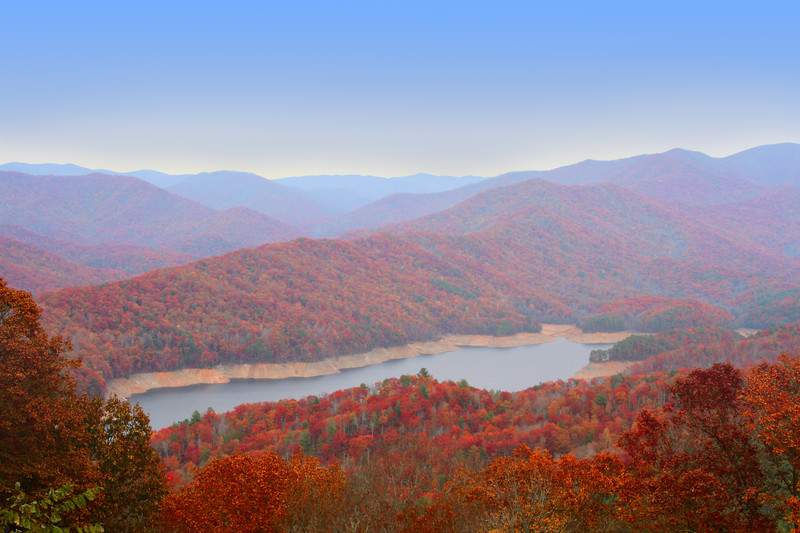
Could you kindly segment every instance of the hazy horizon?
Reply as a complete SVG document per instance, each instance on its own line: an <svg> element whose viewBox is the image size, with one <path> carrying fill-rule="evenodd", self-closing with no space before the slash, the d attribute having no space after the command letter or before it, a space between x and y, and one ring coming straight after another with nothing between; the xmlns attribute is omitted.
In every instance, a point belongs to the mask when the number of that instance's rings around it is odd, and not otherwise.
<svg viewBox="0 0 800 533"><path fill-rule="evenodd" d="M273 178L317 174L365 174L393 177L418 173L490 176L513 170L551 168L587 159L613 159L681 147L719 156L757 145L800 140L800 111L795 95L800 77L800 40L795 27L800 6L785 1L756 6L672 3L663 7L637 4L544 6L513 3L502 6L456 3L386 5L369 3L281 5L183 6L143 2L132 6L48 3L6 5L0 64L6 76L0 90L0 161L64 161L95 168L130 170L148 167L173 174L222 169L244 170Z"/></svg>
<svg viewBox="0 0 800 533"><path fill-rule="evenodd" d="M716 158L724 158L750 149L764 146L800 144L800 142L788 141L780 141L773 143L765 143L749 146L730 152L712 153L702 150L680 147L674 147L655 152L627 154L616 158L585 157L579 160L570 161L550 167L538 167L507 169L492 175L464 174L442 174L420 170L400 175L381 175L365 172L329 172L280 176L266 175L252 170L241 168L226 168L204 169L170 172L157 168L144 166L140 168L121 169L115 168L104 168L72 161L22 161L16 160L0 161L0 166L13 164L32 165L74 165L96 171L111 171L117 174L144 172L158 172L175 176L206 173L229 172L251 173L270 180L278 180L287 178L317 176L366 176L389 179L420 175L433 175L440 176L488 178L508 173L530 171L547 171L591 160L596 161L611 161L644 155L650 155L668 152L674 150L683 150L691 152L698 152Z"/></svg>

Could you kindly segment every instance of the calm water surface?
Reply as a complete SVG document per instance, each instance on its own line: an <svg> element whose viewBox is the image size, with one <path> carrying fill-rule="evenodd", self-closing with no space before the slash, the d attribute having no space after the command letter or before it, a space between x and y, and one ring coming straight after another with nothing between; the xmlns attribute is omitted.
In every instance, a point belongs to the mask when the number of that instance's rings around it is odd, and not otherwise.
<svg viewBox="0 0 800 533"><path fill-rule="evenodd" d="M227 411L240 404L319 395L341 389L357 386L363 383L370 384L405 374L416 374L423 366L438 380L467 380L470 384L481 388L511 391L521 390L543 382L567 378L588 363L590 351L605 345L585 345L561 339L547 344L509 348L463 348L447 353L392 361L362 368L346 370L338 374L318 377L271 380L238 380L225 384L206 385L169 389L160 389L132 397L150 416L152 427L158 429L187 418L196 410L203 412L210 407L218 412Z"/></svg>

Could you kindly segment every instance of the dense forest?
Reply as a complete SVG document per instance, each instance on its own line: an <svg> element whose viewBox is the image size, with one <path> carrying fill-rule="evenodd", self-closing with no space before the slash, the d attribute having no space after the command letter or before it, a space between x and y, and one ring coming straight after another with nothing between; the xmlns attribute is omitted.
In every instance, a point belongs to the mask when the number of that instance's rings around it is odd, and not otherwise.
<svg viewBox="0 0 800 533"><path fill-rule="evenodd" d="M538 331L538 317L565 321L570 312L556 301L533 290L517 290L505 276L483 276L474 269L463 268L411 241L379 236L357 241L312 240L304 239L239 252L174 269L161 270L115 284L66 290L44 296L48 324L55 330L69 335L92 376L93 387L102 387L102 380L141 371L207 366L223 362L280 362L367 351L375 347L431 339L446 333L509 334L521 331Z"/></svg>
<svg viewBox="0 0 800 533"><path fill-rule="evenodd" d="M792 289L798 268L794 261L728 238L649 199L615 186L564 186L533 180L485 191L448 210L381 233L341 240L301 239L239 251L105 285L61 290L41 296L48 328L72 339L76 354L86 363L81 385L102 391L107 380L140 372L211 366L222 363L308 361L458 333L502 335L522 331L536 331L540 322L580 323L589 331L625 329L659 331L698 326L780 325L793 315L784 298L775 299L776 311L755 315L751 308L767 295Z"/></svg>
<svg viewBox="0 0 800 533"><path fill-rule="evenodd" d="M581 320L580 327L585 331L618 331L629 330L643 332L652 332L669 331L682 328L705 326L730 326L734 321L734 316L728 311L717 306L690 299L675 299L653 296L645 296L637 298L628 298L614 301L600 306L595 313Z"/></svg>
<svg viewBox="0 0 800 533"><path fill-rule="evenodd" d="M409 376L338 392L319 398L244 405L222 415L210 411L191 420L157 432L153 441L171 472L171 481L180 485L211 458L267 448L288 456L297 451L312 453L326 460L359 457L369 450L379 450L400 436L432 442L441 457L457 457L475 447L485 456L510 452L521 444L558 454L571 453L582 456L612 449L622 432L629 428L641 408L662 406L667 400L667 391L678 373L688 368L731 362L742 369L773 360L781 353L800 353L800 325L791 325L744 338L732 331L704 328L646 336L633 336L614 345L603 360L642 360L628 374L588 381L574 380L551 382L513 393L475 389L466 383L438 382L423 370L418 376ZM430 466L433 471L450 464L445 460Z"/></svg>
<svg viewBox="0 0 800 533"><path fill-rule="evenodd" d="M518 393L478 390L465 383L439 382L425 372L297 401L244 405L226 414L201 414L151 436L147 418L139 408L117 399L100 400L77 392L69 372L80 363L67 357L69 341L46 334L40 323L40 310L29 294L0 284L0 495L0 523L8 531L70 527L88 531L454 531L641 531L690 530L764 531L800 528L800 358L779 354L800 349L798 326L784 327L742 339L703 330L668 337L681 357L660 357L661 373L637 368L630 374L604 379L547 383ZM682 369L690 353L707 355L691 364L706 368Z"/></svg>

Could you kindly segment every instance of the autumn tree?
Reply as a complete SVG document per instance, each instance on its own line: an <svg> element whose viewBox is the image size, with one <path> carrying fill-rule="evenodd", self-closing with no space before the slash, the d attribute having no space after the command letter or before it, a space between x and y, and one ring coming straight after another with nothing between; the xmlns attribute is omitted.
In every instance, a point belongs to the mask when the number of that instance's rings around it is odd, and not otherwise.
<svg viewBox="0 0 800 533"><path fill-rule="evenodd" d="M760 448L765 475L765 484L762 496L774 517L800 529L800 358L782 355L776 364L764 363L753 369L748 376L741 398L748 427L754 432Z"/></svg>
<svg viewBox="0 0 800 533"><path fill-rule="evenodd" d="M164 477L159 460L149 442L151 433L147 417L140 409L118 399L104 400L77 394L69 372L81 363L65 357L70 343L59 337L49 337L40 325L41 312L29 293L10 288L0 278L0 495L4 499L23 492L37 499L60 487L71 486L79 490L100 489L99 496L84 512L86 520L107 523L113 531L146 531L165 491Z"/></svg>
<svg viewBox="0 0 800 533"><path fill-rule="evenodd" d="M325 468L315 459L297 455L288 461L271 452L252 453L236 455L213 461L200 471L194 481L165 500L163 515L164 527L170 531L186 532L205 531L269 532L298 531L336 531L329 528L334 514L335 504L342 493L345 478L337 467Z"/></svg>
<svg viewBox="0 0 800 533"><path fill-rule="evenodd" d="M628 479L622 462L615 456L603 454L591 459L578 459L570 455L556 459L544 450L532 450L522 445L512 455L496 458L478 472L460 471L446 486L444 490L427 511L408 527L408 531L443 532L478 531L535 531L539 532L627 531L632 530L619 512Z"/></svg>
<svg viewBox="0 0 800 533"><path fill-rule="evenodd" d="M761 513L757 495L763 479L756 447L743 421L739 396L745 383L740 372L729 364L719 364L707 369L695 370L677 381L671 389L674 401L658 412L647 410L641 412L633 428L621 438L620 444L630 461L634 476L638 479L637 498L632 508L633 522L642 528L700 530L707 530L712 523L717 530L762 530L770 527L766 517Z"/></svg>
<svg viewBox="0 0 800 533"><path fill-rule="evenodd" d="M40 325L41 311L29 293L11 288L0 277L0 496L4 498L12 494L16 482L20 483L23 491L36 495L47 489L78 481L81 486L88 486L99 481L98 472L94 469L90 455L82 402L75 393L73 381L65 374L79 363L63 356L71 348L67 341L59 337L49 337Z"/></svg>

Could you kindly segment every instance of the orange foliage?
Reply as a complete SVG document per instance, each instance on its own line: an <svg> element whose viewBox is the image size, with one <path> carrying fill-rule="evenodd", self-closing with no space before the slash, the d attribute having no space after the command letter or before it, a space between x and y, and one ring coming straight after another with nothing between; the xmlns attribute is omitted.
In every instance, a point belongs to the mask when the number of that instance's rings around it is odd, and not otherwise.
<svg viewBox="0 0 800 533"><path fill-rule="evenodd" d="M77 361L70 361L64 355L69 349L69 343L60 337L49 337L39 323L41 311L29 293L9 288L0 277L0 497L11 493L15 482L21 481L26 492L34 493L75 480L86 480L87 484L98 479L88 452L89 435L85 432L83 406L74 391L74 385L70 379L63 377L65 371L78 365Z"/></svg>
<svg viewBox="0 0 800 533"><path fill-rule="evenodd" d="M782 356L775 365L761 364L750 372L747 379L747 384L741 399L744 406L744 412L749 428L766 448L776 468L784 474L775 479L779 495L772 498L772 504L796 527L800 527L800 359Z"/></svg>
<svg viewBox="0 0 800 533"><path fill-rule="evenodd" d="M194 425L183 424L157 434L155 447L178 452L180 431L189 442L229 426L245 448L280 448L279 442L298 442L289 428L307 421L308 435L298 437L310 451L342 463L348 476L335 502L324 500L301 513L290 505L268 514L278 521L304 516L319 517L336 508L327 526L337 531L346 523L357 531L374 529L423 532L494 531L719 531L766 531L798 522L797 460L800 456L797 419L800 406L800 358L783 357L776 364L764 364L744 374L727 363L689 372L669 384L657 376L618 379L610 391L602 381L587 385L576 395L581 384L544 385L537 392L554 391L554 396L536 397L537 388L514 394L502 393L494 405L485 392L421 377L386 381L377 395L364 388L342 391L321 399L241 407L223 418L211 413ZM569 434L584 422L569 418L563 402L568 398L589 409L634 399L648 382L653 384L652 395L668 400L663 406L642 410L632 428L624 433L617 448L585 458L527 448L522 427L532 424L525 414L538 405L571 421L563 426ZM211 461L195 480L171 499L190 493L199 507L207 496L216 502L236 497L234 487L258 482L245 475L255 455L245 454ZM469 430L456 445L443 421L431 425L427 401L439 412L454 408L455 424ZM213 519L228 512L215 503L179 518L185 529L197 513L210 512ZM505 442L517 451L490 446L492 433L518 434ZM271 512L277 495L264 504L245 495L239 515L255 504ZM280 459L268 452L273 475L288 476ZM369 435L357 435L360 420L375 420ZM362 409L371 403L389 408L372 414ZM245 465L229 474L221 466L226 462ZM276 521L257 525L265 531L274 530ZM609 440L608 427L592 440ZM219 488L200 494L204 482ZM271 487L280 493L283 482L271 482ZM309 475L313 479L320 467L316 462ZM503 417L510 419L511 427L503 430ZM221 527L222 522L210 522L203 527ZM332 410L327 419L318 416L327 409ZM265 433L241 431L245 426Z"/></svg>
<svg viewBox="0 0 800 533"><path fill-rule="evenodd" d="M344 479L342 472L337 467L324 468L313 458L295 456L288 462L272 452L262 452L232 456L211 462L192 483L167 498L164 503L163 518L166 528L171 531L227 531L267 533L285 531L289 522L301 520L312 511L319 520L311 530L324 531L324 512L334 513L343 491Z"/></svg>
<svg viewBox="0 0 800 533"><path fill-rule="evenodd" d="M0 277L0 502L15 491L16 482L27 493L37 497L68 483L79 488L100 487L100 495L86 510L94 519L101 520L108 530L131 531L147 530L154 512L166 490L163 471L154 450L149 446L150 430L149 421L140 408L114 398L106 400L78 395L68 371L80 363L65 356L70 344L59 337L49 337L39 323L40 310L29 293L12 289Z"/></svg>
<svg viewBox="0 0 800 533"><path fill-rule="evenodd" d="M309 360L434 338L446 333L508 334L520 331L538 331L540 317L558 318L568 314L562 306L532 290L521 290L504 277L483 277L481 273L459 266L418 244L385 236L356 241L301 240L238 252L176 268L152 272L133 279L103 286L64 290L43 296L49 326L72 337L76 352L88 367L107 379L137 372L208 366L225 362L274 362Z"/></svg>
<svg viewBox="0 0 800 533"><path fill-rule="evenodd" d="M732 323L734 319L732 314L717 306L691 299L675 299L653 296L644 296L619 300L600 306L596 314L589 317L580 324L585 331L631 330L646 332L666 331L683 328L704 326L719 327Z"/></svg>
<svg viewBox="0 0 800 533"><path fill-rule="evenodd" d="M423 515L417 518L413 530L436 532L475 530L512 531L602 531L615 530L620 523L618 517L618 497L627 480L622 462L615 456L604 454L589 460L582 460L570 455L555 460L548 452L531 450L523 445L510 456L497 458L481 471L455 479L446 486L443 493Z"/></svg>

